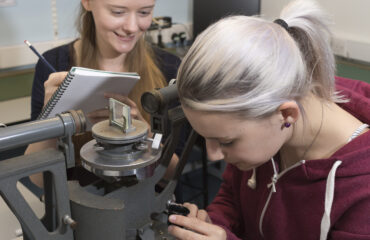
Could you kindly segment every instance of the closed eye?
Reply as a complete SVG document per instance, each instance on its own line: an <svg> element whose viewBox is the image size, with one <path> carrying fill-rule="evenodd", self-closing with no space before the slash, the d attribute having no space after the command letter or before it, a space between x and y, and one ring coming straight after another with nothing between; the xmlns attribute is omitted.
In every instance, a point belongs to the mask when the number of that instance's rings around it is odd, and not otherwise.
<svg viewBox="0 0 370 240"><path fill-rule="evenodd" d="M114 15L120 15L124 13L126 13L122 10L111 10L111 13Z"/></svg>
<svg viewBox="0 0 370 240"><path fill-rule="evenodd" d="M231 146L234 142L235 141L230 141L226 142L219 142L220 146L223 147L227 147Z"/></svg>
<svg viewBox="0 0 370 240"><path fill-rule="evenodd" d="M144 11L139 11L139 14L142 16L147 16L151 14L151 11L146 11L148 10Z"/></svg>

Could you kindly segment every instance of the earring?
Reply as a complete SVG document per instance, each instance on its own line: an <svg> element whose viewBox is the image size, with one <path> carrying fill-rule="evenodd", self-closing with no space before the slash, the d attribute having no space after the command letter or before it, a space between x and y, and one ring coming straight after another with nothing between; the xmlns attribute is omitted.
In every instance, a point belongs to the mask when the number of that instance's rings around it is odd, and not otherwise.
<svg viewBox="0 0 370 240"><path fill-rule="evenodd" d="M285 122L284 125L284 127L288 128L292 125L288 122Z"/></svg>

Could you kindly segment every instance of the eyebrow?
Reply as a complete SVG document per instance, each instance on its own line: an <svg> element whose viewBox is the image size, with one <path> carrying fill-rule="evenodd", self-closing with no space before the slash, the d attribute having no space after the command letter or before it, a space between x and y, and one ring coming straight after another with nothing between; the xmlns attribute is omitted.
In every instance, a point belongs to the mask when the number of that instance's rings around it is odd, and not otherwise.
<svg viewBox="0 0 370 240"><path fill-rule="evenodd" d="M235 139L236 138L224 137L205 137L206 139L215 140L222 140L226 141Z"/></svg>
<svg viewBox="0 0 370 240"><path fill-rule="evenodd" d="M118 5L108 5L111 7L116 8L127 9L127 7ZM150 6L145 6L140 8L140 9L153 8L154 8L155 5L148 5Z"/></svg>

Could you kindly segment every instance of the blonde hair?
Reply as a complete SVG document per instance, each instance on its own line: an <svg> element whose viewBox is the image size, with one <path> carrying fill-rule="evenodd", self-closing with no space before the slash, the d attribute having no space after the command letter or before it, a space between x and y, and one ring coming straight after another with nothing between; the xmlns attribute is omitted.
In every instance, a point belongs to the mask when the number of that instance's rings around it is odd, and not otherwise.
<svg viewBox="0 0 370 240"><path fill-rule="evenodd" d="M150 120L150 115L143 110L140 99L142 94L147 91L157 88L162 88L167 85L165 78L156 61L152 47L145 40L142 36L135 45L132 51L127 54L124 65L127 67L127 71L132 72L137 72L140 76L140 80L129 94L129 98L134 101L145 119L149 122ZM79 63L77 64L83 67L93 68L98 69L97 55L96 36L95 25L92 13L85 10L81 3L79 17L77 20L77 25L81 39L81 50L80 54L81 58Z"/></svg>
<svg viewBox="0 0 370 240"><path fill-rule="evenodd" d="M278 24L257 17L233 16L225 18L212 25L199 35L181 64L177 78L178 91L182 104L192 109L204 111L238 112L245 117L256 118L267 116L271 114L284 102L294 100L300 105L299 101L310 92L325 100L342 101L341 97L335 92L334 78L335 66L334 57L329 44L330 32L328 28L328 16L312 1L300 0L290 3L282 12L281 19L285 20L289 27L288 31Z"/></svg>

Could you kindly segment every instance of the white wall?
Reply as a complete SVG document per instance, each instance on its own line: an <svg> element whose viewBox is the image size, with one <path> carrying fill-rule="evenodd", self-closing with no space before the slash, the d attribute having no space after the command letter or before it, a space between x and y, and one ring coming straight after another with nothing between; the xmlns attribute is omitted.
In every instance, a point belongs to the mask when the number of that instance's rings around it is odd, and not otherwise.
<svg viewBox="0 0 370 240"><path fill-rule="evenodd" d="M75 20L78 12L80 0L10 0L15 2L15 4L7 7L0 7L0 69L33 64L38 60L35 54L24 44L24 40L29 40L39 52L43 52L51 48L70 41L77 36L77 32L75 28ZM192 4L193 0L156 0L156 6L154 10L154 16L171 16L174 23L178 23L188 25L192 22Z"/></svg>
<svg viewBox="0 0 370 240"><path fill-rule="evenodd" d="M331 14L335 24L332 27L333 34L334 36L332 45L334 52L338 55L368 62L370 62L370 0L355 0L351 1L345 0L319 0L319 2L323 8ZM261 0L261 14L267 18L272 20L278 17L282 7L291 1L289 0Z"/></svg>

